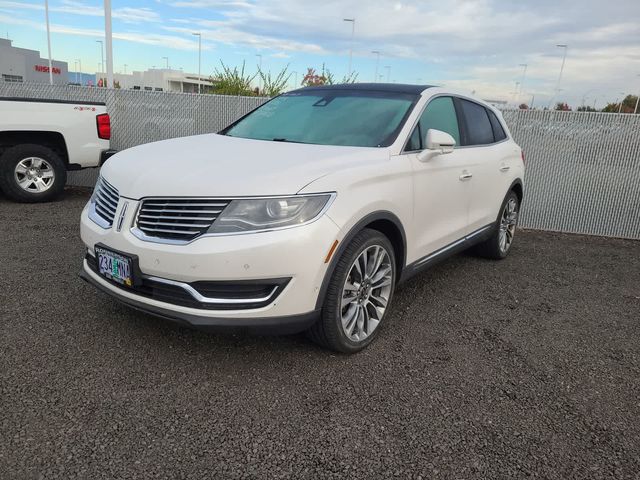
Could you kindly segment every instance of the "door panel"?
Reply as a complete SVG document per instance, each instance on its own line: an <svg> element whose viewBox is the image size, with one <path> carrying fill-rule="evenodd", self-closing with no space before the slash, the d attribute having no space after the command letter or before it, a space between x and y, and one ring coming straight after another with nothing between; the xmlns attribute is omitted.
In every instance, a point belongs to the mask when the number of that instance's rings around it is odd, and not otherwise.
<svg viewBox="0 0 640 480"><path fill-rule="evenodd" d="M429 254L465 236L470 231L468 225L468 211L471 187L471 179L460 179L463 173L470 165L467 155L463 148L446 155L440 155L425 163L419 161L416 154L407 154L410 158L413 171L414 199L414 217L413 227L415 251L407 253L414 258L408 258L408 264Z"/></svg>

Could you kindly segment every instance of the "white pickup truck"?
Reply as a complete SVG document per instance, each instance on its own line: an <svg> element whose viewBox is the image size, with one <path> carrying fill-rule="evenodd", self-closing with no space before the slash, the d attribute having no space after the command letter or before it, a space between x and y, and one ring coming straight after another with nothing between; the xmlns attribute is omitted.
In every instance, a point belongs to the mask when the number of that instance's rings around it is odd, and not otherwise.
<svg viewBox="0 0 640 480"><path fill-rule="evenodd" d="M0 97L0 189L6 197L19 202L43 202L52 200L62 192L66 183L67 171L101 166L114 151L110 149L110 138L111 132L110 119L104 103Z"/></svg>

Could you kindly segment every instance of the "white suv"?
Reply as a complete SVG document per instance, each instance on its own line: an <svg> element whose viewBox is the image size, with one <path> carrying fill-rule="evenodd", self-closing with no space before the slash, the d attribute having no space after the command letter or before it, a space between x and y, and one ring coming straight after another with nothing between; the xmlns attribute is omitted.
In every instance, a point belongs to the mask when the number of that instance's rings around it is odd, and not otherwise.
<svg viewBox="0 0 640 480"><path fill-rule="evenodd" d="M372 342L391 305L396 284L447 256L473 245L483 255L497 259L505 257L511 248L523 192L524 159L497 110L481 101L437 87L389 84L355 84L304 88L278 96L218 133L145 144L116 154L104 165L93 195L82 213L81 234L87 249L81 277L131 307L200 328L237 327L250 330L309 331L312 340L341 352L356 352Z"/></svg>

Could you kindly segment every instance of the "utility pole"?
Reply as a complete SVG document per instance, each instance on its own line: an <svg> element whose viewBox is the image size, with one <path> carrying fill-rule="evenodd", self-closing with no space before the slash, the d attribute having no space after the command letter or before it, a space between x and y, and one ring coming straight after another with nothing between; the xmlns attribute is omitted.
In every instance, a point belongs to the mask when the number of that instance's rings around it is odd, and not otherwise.
<svg viewBox="0 0 640 480"><path fill-rule="evenodd" d="M106 70L106 74L107 74L105 87L109 87L113 88L114 84L113 80L113 60L112 37L112 25L111 4L111 0L104 0L105 24L106 55L107 59Z"/></svg>
<svg viewBox="0 0 640 480"><path fill-rule="evenodd" d="M45 8L46 24L47 38L48 52L49 74L49 81L52 86L53 84L53 75L52 64L51 43L50 32L49 15L48 0L45 0Z"/></svg>
<svg viewBox="0 0 640 480"><path fill-rule="evenodd" d="M351 77L352 71L352 63L353 43L354 39L355 23L355 18L344 18L343 21L347 22L351 22L352 26L351 39L350 45L349 62L349 67L348 71L349 73L349 77Z"/></svg>
<svg viewBox="0 0 640 480"><path fill-rule="evenodd" d="M634 114L636 114L638 113L638 109L640 98L640 92L637 97L634 109ZM640 77L640 74L636 75L639 77Z"/></svg>
<svg viewBox="0 0 640 480"><path fill-rule="evenodd" d="M197 33L193 33L193 35L198 37L198 93L202 93L201 90L202 85L201 84L201 34L202 33L198 32Z"/></svg>
<svg viewBox="0 0 640 480"><path fill-rule="evenodd" d="M380 56L380 51L376 51L378 50L370 52L376 55L376 65L375 70L374 83L377 83L378 79L378 72Z"/></svg>

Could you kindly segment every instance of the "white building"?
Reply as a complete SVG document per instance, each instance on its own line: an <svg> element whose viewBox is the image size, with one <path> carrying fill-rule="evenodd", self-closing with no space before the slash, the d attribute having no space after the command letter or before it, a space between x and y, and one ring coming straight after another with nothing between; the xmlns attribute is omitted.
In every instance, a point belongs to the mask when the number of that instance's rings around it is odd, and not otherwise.
<svg viewBox="0 0 640 480"><path fill-rule="evenodd" d="M114 73L114 81L123 89L128 89L154 91L170 91L175 92L198 93L200 84L202 93L209 91L212 85L207 76L199 76L196 74L185 73L181 70L165 69L150 69L145 71L136 71L126 74ZM95 78L106 78L106 73L97 72Z"/></svg>
<svg viewBox="0 0 640 480"><path fill-rule="evenodd" d="M6 82L34 82L49 83L49 64L48 59L43 59L38 51L14 47L10 39L0 39L0 75L2 80ZM52 60L52 75L54 84L68 84L68 67L66 62Z"/></svg>

